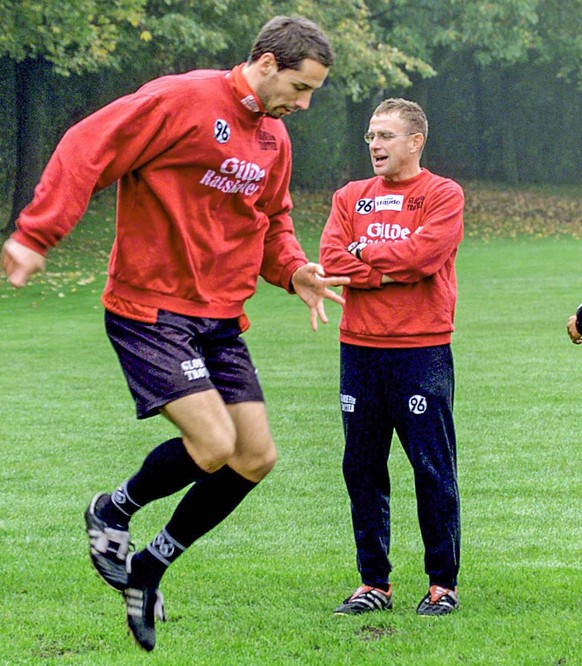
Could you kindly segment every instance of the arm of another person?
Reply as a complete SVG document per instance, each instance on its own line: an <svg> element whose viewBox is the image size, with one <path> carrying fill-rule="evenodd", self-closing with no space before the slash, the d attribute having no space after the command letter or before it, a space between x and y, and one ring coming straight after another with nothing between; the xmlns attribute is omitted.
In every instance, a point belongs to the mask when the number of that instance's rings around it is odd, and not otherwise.
<svg viewBox="0 0 582 666"><path fill-rule="evenodd" d="M582 344L582 303L577 309L576 314L570 316L567 322L567 331L569 336L571 340L574 344Z"/></svg>

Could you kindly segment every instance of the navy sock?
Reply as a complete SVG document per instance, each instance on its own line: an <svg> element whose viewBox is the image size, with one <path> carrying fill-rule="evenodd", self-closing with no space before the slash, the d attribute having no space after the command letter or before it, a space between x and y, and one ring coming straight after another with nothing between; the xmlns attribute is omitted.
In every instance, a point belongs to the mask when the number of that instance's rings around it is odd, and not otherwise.
<svg viewBox="0 0 582 666"><path fill-rule="evenodd" d="M135 554L132 559L132 572L138 580L152 586L157 586L167 567L181 555L195 541L220 523L234 510L257 484L243 477L229 467L225 466L215 473L207 475L190 488L178 505L166 527L153 539L146 549Z"/></svg>

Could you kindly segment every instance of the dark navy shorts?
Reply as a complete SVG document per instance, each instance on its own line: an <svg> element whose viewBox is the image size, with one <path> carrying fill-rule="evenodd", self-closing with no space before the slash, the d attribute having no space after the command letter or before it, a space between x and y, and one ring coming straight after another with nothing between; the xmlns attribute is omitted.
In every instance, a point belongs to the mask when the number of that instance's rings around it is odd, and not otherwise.
<svg viewBox="0 0 582 666"><path fill-rule="evenodd" d="M213 319L185 316L160 310L155 324L149 324L122 317L106 311L105 316L106 331L117 354L137 409L137 418L142 419L158 414L161 407L177 399L194 393L215 389L219 392L226 404L254 401L265 401L247 346L241 337L241 330L237 319Z"/></svg>

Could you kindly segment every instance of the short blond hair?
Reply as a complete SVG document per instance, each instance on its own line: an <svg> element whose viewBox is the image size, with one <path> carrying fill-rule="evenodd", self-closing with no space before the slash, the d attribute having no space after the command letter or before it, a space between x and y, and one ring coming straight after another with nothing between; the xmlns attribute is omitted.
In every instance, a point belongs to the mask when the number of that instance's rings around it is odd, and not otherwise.
<svg viewBox="0 0 582 666"><path fill-rule="evenodd" d="M425 144L428 134L428 120L421 106L415 102L401 98L390 98L381 102L374 111L372 115L379 115L393 113L397 113L407 124L410 131L421 133L423 135Z"/></svg>

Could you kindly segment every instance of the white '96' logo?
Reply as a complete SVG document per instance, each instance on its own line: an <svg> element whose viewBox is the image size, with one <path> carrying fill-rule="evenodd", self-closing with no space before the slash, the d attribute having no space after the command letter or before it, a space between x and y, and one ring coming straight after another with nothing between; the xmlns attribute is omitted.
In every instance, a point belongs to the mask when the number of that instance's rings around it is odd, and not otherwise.
<svg viewBox="0 0 582 666"><path fill-rule="evenodd" d="M364 198L357 201L355 211L360 214L364 215L373 212L374 208L374 200L370 198Z"/></svg>
<svg viewBox="0 0 582 666"><path fill-rule="evenodd" d="M230 128L228 124L225 120L221 119L216 119L214 126L214 137L220 144L225 143L229 140L230 136Z"/></svg>
<svg viewBox="0 0 582 666"><path fill-rule="evenodd" d="M415 414L422 414L426 412L427 408L427 401L425 397L420 395L414 395L410 397L408 404L410 411Z"/></svg>

